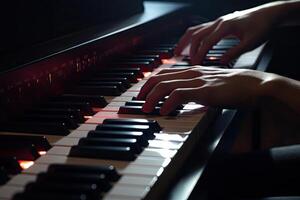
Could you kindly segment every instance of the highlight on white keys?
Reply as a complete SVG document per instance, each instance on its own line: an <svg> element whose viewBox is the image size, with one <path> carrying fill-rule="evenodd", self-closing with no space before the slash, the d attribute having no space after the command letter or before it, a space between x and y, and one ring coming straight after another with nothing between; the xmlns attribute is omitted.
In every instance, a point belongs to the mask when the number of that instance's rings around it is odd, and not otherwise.
<svg viewBox="0 0 300 200"><path fill-rule="evenodd" d="M189 46L188 44L182 52L181 55L184 56L189 56L190 50L191 45L189 43Z"/></svg>
<svg viewBox="0 0 300 200"><path fill-rule="evenodd" d="M178 61L175 59L162 59L162 63L164 64L168 64L172 65L177 63Z"/></svg>
<svg viewBox="0 0 300 200"><path fill-rule="evenodd" d="M213 61L214 60L218 60L219 58L215 56L211 56L207 57L208 60L212 60Z"/></svg>
<svg viewBox="0 0 300 200"><path fill-rule="evenodd" d="M27 169L33 165L34 163L34 161L20 160L18 162L20 166L23 170Z"/></svg>
<svg viewBox="0 0 300 200"><path fill-rule="evenodd" d="M46 154L48 152L44 151L38 151L38 152L41 156Z"/></svg>
<svg viewBox="0 0 300 200"><path fill-rule="evenodd" d="M151 72L143 72L143 74L145 78L150 76L151 74Z"/></svg>

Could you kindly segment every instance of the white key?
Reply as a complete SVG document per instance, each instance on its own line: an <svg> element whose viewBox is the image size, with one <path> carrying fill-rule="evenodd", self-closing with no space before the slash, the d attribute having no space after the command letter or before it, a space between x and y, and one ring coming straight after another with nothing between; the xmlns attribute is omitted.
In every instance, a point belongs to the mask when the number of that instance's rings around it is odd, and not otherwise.
<svg viewBox="0 0 300 200"><path fill-rule="evenodd" d="M149 143L149 147L152 148L168 149L177 150L181 147L183 143L181 142L166 141L154 140L150 140L148 141Z"/></svg>
<svg viewBox="0 0 300 200"><path fill-rule="evenodd" d="M139 156L135 161L131 162L131 164L136 165L154 166L165 167L169 164L171 160L170 158L154 157L143 156Z"/></svg>
<svg viewBox="0 0 300 200"><path fill-rule="evenodd" d="M157 177L141 176L125 176L125 175L121 177L121 178L118 182L118 184L127 185L138 185L149 186L149 187L153 186L156 181L157 181Z"/></svg>
<svg viewBox="0 0 300 200"><path fill-rule="evenodd" d="M172 158L174 157L177 152L177 150L163 149L150 148L146 148L140 155L140 156L155 157Z"/></svg>
<svg viewBox="0 0 300 200"><path fill-rule="evenodd" d="M36 180L36 176L35 175L25 174L21 174L14 176L7 184L7 185L16 186L24 186L28 183Z"/></svg>
<svg viewBox="0 0 300 200"><path fill-rule="evenodd" d="M5 198L9 199L10 198L15 194L19 192L23 191L23 188L18 186L12 186L7 185L0 187L0 198L4 198L5 200Z"/></svg>
<svg viewBox="0 0 300 200"><path fill-rule="evenodd" d="M82 130L80 131L87 130L95 130L97 126L97 124L92 124L84 123L86 124L82 124L76 129L78 130Z"/></svg>
<svg viewBox="0 0 300 200"><path fill-rule="evenodd" d="M150 187L141 187L137 186L131 187L132 186L115 185L109 192L105 198L103 199L108 200L110 200L114 198L120 197L121 200L122 198L123 197L132 197L141 199L144 198L149 191L150 189Z"/></svg>

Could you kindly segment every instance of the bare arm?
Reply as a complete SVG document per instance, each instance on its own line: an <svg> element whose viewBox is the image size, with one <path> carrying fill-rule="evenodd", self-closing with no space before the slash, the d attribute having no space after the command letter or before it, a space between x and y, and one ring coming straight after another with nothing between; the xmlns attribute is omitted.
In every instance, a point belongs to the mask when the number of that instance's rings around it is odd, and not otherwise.
<svg viewBox="0 0 300 200"><path fill-rule="evenodd" d="M260 98L269 97L279 100L288 106L296 112L300 114L300 82L295 80L284 77L274 74L251 70L237 69L223 69L197 66L187 70L180 70L177 72L164 73L151 77L143 87L138 96L139 99L146 99L146 103L143 107L143 112L151 112L157 103L165 96L169 96L168 100L166 101L161 109L161 114L166 115L175 109L178 105L189 102L196 102L205 105L227 107L234 107L253 106Z"/></svg>
<svg viewBox="0 0 300 200"><path fill-rule="evenodd" d="M221 62L226 63L235 57L245 52L254 48L263 42L268 36L271 30L279 24L292 16L299 14L300 8L300 0L292 0L288 1L278 1L249 9L232 13L221 17L214 21L189 28L179 42L175 52L178 56L188 44L191 44L190 55L192 65L200 64L205 56L209 49L221 39L227 36L232 35L238 37L240 40L240 44L228 51L222 58Z"/></svg>

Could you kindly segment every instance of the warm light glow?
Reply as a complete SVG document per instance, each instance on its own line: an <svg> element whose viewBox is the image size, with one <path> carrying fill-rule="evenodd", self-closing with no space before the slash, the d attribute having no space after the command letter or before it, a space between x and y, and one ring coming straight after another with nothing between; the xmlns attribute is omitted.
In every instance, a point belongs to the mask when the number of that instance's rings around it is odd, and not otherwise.
<svg viewBox="0 0 300 200"><path fill-rule="evenodd" d="M208 57L209 60L218 60L220 58L213 56Z"/></svg>
<svg viewBox="0 0 300 200"><path fill-rule="evenodd" d="M92 116L85 116L83 117L87 120L92 118Z"/></svg>
<svg viewBox="0 0 300 200"><path fill-rule="evenodd" d="M18 161L20 165L20 166L23 170L27 169L33 165L35 163L32 161L20 160Z"/></svg>
<svg viewBox="0 0 300 200"><path fill-rule="evenodd" d="M138 81L141 81L143 79L141 78L137 78Z"/></svg>
<svg viewBox="0 0 300 200"><path fill-rule="evenodd" d="M172 59L162 59L162 63L165 64L175 64L178 62L176 60Z"/></svg>
<svg viewBox="0 0 300 200"><path fill-rule="evenodd" d="M143 72L144 77L147 77L151 75L151 72Z"/></svg>
<svg viewBox="0 0 300 200"><path fill-rule="evenodd" d="M46 151L40 151L38 152L41 156L46 154Z"/></svg>

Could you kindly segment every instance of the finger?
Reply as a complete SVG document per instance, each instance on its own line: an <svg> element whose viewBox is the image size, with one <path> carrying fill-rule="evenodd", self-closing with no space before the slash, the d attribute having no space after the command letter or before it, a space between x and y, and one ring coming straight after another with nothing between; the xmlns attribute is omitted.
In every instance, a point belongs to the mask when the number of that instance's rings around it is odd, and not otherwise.
<svg viewBox="0 0 300 200"><path fill-rule="evenodd" d="M206 55L207 53L212 47L214 45L219 41L225 36L227 35L228 31L228 27L226 26L219 26L216 30L204 39L203 38L202 42L197 51L198 52L193 55L191 55L191 63L194 64L200 64Z"/></svg>
<svg viewBox="0 0 300 200"><path fill-rule="evenodd" d="M194 100L195 96L195 95L194 91L196 90L192 88L180 88L175 90L169 95L169 97L165 102L161 108L160 110L160 114L163 115L167 115L173 111L180 105ZM192 95L193 93L194 93L194 95Z"/></svg>
<svg viewBox="0 0 300 200"><path fill-rule="evenodd" d="M243 42L239 42L241 43L236 46L230 49L222 56L221 61L220 59L221 64L226 64L230 62L232 60L248 50L247 43Z"/></svg>
<svg viewBox="0 0 300 200"><path fill-rule="evenodd" d="M176 55L180 55L185 48L190 42L190 41L192 34L200 28L206 25L207 24L202 24L200 25L191 27L187 29L185 33L180 39L174 52L175 54Z"/></svg>
<svg viewBox="0 0 300 200"><path fill-rule="evenodd" d="M169 96L169 97L163 105L160 110L160 114L163 115L167 115L171 112L175 110L179 105L190 102L196 102L203 105L216 105L215 100L214 94L210 88L204 85L200 87L190 88L178 89L173 91Z"/></svg>
<svg viewBox="0 0 300 200"><path fill-rule="evenodd" d="M141 100L145 99L145 98L150 91L151 91L153 87L160 82L165 81L179 79L188 79L197 77L201 75L201 74L199 71L195 70L186 70L177 72L172 73L168 73L159 75L152 76L144 85L141 89L139 95L138 93L137 99Z"/></svg>
<svg viewBox="0 0 300 200"><path fill-rule="evenodd" d="M191 29L188 29L183 36L182 36L177 44L177 45L174 52L175 54L175 55L179 56L182 52L184 49L190 42L191 37L195 30Z"/></svg>
<svg viewBox="0 0 300 200"><path fill-rule="evenodd" d="M199 47L200 46L203 39L204 38L211 33L214 29L214 27L212 26L207 26L209 27L205 27L200 30L199 30L193 34L192 38L191 39L190 55L191 59L196 53Z"/></svg>
<svg viewBox="0 0 300 200"><path fill-rule="evenodd" d="M162 82L155 86L153 89L147 96L145 104L143 106L143 111L147 113L153 111L153 110L160 100L169 95L170 93L178 88L186 88L197 87L202 86L204 82L202 79L198 78L194 79L188 79L184 80L168 81Z"/></svg>
<svg viewBox="0 0 300 200"><path fill-rule="evenodd" d="M164 69L157 73L157 74L161 74L172 73L186 70L192 68L190 67L186 66L188 67L180 67L172 68Z"/></svg>

